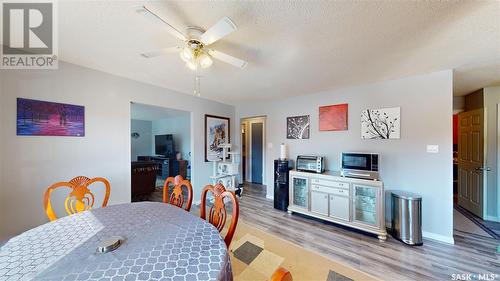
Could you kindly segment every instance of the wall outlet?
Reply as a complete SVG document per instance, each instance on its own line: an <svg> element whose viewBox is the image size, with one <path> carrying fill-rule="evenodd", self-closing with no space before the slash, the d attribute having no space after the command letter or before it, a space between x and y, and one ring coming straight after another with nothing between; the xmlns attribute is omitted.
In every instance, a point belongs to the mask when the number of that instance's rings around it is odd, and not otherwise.
<svg viewBox="0 0 500 281"><path fill-rule="evenodd" d="M439 151L439 146L437 145L427 145L426 149L427 153L438 153Z"/></svg>
<svg viewBox="0 0 500 281"><path fill-rule="evenodd" d="M267 144L267 148L270 149L274 148L273 147L273 143L269 142Z"/></svg>

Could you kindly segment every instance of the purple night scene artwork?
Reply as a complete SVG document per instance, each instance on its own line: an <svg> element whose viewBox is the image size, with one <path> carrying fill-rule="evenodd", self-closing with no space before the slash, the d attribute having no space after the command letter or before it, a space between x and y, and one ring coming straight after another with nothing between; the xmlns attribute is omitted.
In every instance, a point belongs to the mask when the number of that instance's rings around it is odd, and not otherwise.
<svg viewBox="0 0 500 281"><path fill-rule="evenodd" d="M85 134L85 112L83 106L58 103L20 98L17 98L17 135L36 136L74 136L83 137Z"/></svg>

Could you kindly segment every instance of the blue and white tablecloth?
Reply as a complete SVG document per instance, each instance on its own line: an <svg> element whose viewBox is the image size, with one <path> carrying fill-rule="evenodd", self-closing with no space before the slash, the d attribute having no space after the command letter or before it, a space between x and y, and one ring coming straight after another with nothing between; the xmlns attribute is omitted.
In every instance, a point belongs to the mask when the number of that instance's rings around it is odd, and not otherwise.
<svg viewBox="0 0 500 281"><path fill-rule="evenodd" d="M28 231L9 240L0 250L0 280L174 280L232 280L231 266L225 243L215 228L205 221L177 207L163 203L147 202L113 205L61 218ZM103 254L96 251L100 242L112 236L121 236L125 238L124 244L114 251Z"/></svg>

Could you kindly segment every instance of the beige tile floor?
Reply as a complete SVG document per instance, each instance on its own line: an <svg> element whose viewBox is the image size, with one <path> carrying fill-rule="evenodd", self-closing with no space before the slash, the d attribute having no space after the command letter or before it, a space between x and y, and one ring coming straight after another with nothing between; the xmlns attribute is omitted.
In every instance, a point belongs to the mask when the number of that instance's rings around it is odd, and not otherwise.
<svg viewBox="0 0 500 281"><path fill-rule="evenodd" d="M319 280L326 281L330 270L334 271L354 280L378 280L376 278L347 266L324 257L317 253L310 251L253 227L240 220L234 237L230 246L233 271L234 277L236 281L261 281L268 280L274 271L280 266L287 268L292 274L294 281L302 280L313 281ZM248 241L264 249L252 262L248 265L234 257L232 252Z"/></svg>
<svg viewBox="0 0 500 281"><path fill-rule="evenodd" d="M480 235L491 238L491 236L474 223L462 214L456 210L454 208L453 212L453 216L454 228L455 229L466 232Z"/></svg>

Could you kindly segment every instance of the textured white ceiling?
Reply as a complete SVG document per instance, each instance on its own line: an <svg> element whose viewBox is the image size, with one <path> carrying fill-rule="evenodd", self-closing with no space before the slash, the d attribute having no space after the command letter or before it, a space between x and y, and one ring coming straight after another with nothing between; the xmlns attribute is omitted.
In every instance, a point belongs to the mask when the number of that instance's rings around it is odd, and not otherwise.
<svg viewBox="0 0 500 281"><path fill-rule="evenodd" d="M203 97L227 103L236 103L307 94L370 82L397 78L447 69L457 69L455 88L457 96L500 81L500 2L496 1L239 1L147 1L150 6L158 9L164 18L180 29L190 25L196 25L206 29L224 16L230 16L240 29L214 45L216 49L247 60L249 66L241 70L218 61L204 73L200 84ZM145 1L59 1L59 22L60 56L62 60L186 93L191 95L193 88L193 73L184 66L177 54L151 59L144 59L138 54L146 51L179 45L180 41L158 26L146 20L134 11L134 7L147 3Z"/></svg>

